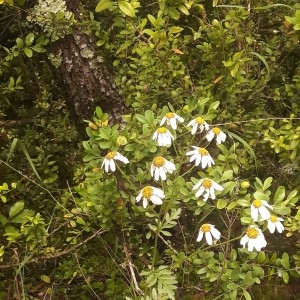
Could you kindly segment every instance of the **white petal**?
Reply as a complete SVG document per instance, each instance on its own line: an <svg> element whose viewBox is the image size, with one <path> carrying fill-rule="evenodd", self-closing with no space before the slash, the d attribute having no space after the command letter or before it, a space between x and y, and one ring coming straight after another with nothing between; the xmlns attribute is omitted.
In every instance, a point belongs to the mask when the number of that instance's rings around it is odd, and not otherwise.
<svg viewBox="0 0 300 300"><path fill-rule="evenodd" d="M160 198L165 198L164 192L160 189L158 188L152 187L153 191L153 194L159 197Z"/></svg>
<svg viewBox="0 0 300 300"><path fill-rule="evenodd" d="M212 235L215 239L219 240L221 236L221 233L213 226L211 226L211 230L210 231Z"/></svg>
<svg viewBox="0 0 300 300"><path fill-rule="evenodd" d="M205 190L206 189L202 186L201 186L197 193L196 192L195 197L197 197L197 198L201 196ZM208 199L204 200L205 201Z"/></svg>
<svg viewBox="0 0 300 300"><path fill-rule="evenodd" d="M193 126L192 131L191 129L191 134L194 135L196 133L198 126L196 122Z"/></svg>
<svg viewBox="0 0 300 300"><path fill-rule="evenodd" d="M125 157L119 153L117 151L117 154L114 159L121 161L126 164L129 163L129 160Z"/></svg>
<svg viewBox="0 0 300 300"><path fill-rule="evenodd" d="M156 195L152 195L150 198L150 199L152 202L153 203L157 205L161 205L163 203L162 200L163 199L161 199L157 196Z"/></svg>
<svg viewBox="0 0 300 300"><path fill-rule="evenodd" d="M109 172L109 167L110 163L109 160L105 159L105 171L108 172Z"/></svg>
<svg viewBox="0 0 300 300"><path fill-rule="evenodd" d="M226 139L226 134L225 133L221 131L219 134L220 139L223 143Z"/></svg>
<svg viewBox="0 0 300 300"><path fill-rule="evenodd" d="M140 193L136 198L136 202L139 202L141 200L142 196L142 192L140 192Z"/></svg>
<svg viewBox="0 0 300 300"><path fill-rule="evenodd" d="M268 228L271 234L272 232L272 235L275 231L275 227L276 227L274 222L273 222L269 220L268 223Z"/></svg>
<svg viewBox="0 0 300 300"><path fill-rule="evenodd" d="M160 176L159 168L157 167L155 168L154 177L156 181L158 181Z"/></svg>
<svg viewBox="0 0 300 300"><path fill-rule="evenodd" d="M210 196L211 194L211 199L215 200L214 199L216 198L213 186L209 189Z"/></svg>
<svg viewBox="0 0 300 300"><path fill-rule="evenodd" d="M112 172L115 172L116 168L116 165L113 159L110 159L109 162L109 166Z"/></svg>
<svg viewBox="0 0 300 300"><path fill-rule="evenodd" d="M256 241L257 243L256 239L253 239L249 238L248 245L248 251L253 251L254 247L256 247L257 249ZM260 251L259 249L258 251Z"/></svg>
<svg viewBox="0 0 300 300"><path fill-rule="evenodd" d="M197 242L200 242L202 240L203 236L203 233L200 229L199 232L197 239Z"/></svg>
<svg viewBox="0 0 300 300"><path fill-rule="evenodd" d="M187 127L190 127L195 125L196 121L195 120L191 120L187 125Z"/></svg>
<svg viewBox="0 0 300 300"><path fill-rule="evenodd" d="M171 118L170 121L169 119L171 127L175 130L177 129L177 123L175 118Z"/></svg>
<svg viewBox="0 0 300 300"><path fill-rule="evenodd" d="M158 133L159 132L155 131L152 137L153 140L156 141L158 134Z"/></svg>
<svg viewBox="0 0 300 300"><path fill-rule="evenodd" d="M212 186L215 190L219 191L223 191L225 189L223 187L215 182L214 181Z"/></svg>
<svg viewBox="0 0 300 300"><path fill-rule="evenodd" d="M263 200L260 202L262 202L264 206L268 207L269 209L273 210L273 208L267 201Z"/></svg>
<svg viewBox="0 0 300 300"><path fill-rule="evenodd" d="M196 157L195 165L198 166L200 164L202 156L198 153Z"/></svg>
<svg viewBox="0 0 300 300"><path fill-rule="evenodd" d="M144 197L143 200L143 206L146 210L146 208L148 204L148 199Z"/></svg>
<svg viewBox="0 0 300 300"><path fill-rule="evenodd" d="M171 140L174 140L174 137L169 131L168 134Z"/></svg>
<svg viewBox="0 0 300 300"><path fill-rule="evenodd" d="M245 249L245 247L249 240L249 237L246 235L244 235L240 241L240 243Z"/></svg>
<svg viewBox="0 0 300 300"><path fill-rule="evenodd" d="M209 125L205 122L204 123L204 127L206 131L209 129Z"/></svg>
<svg viewBox="0 0 300 300"><path fill-rule="evenodd" d="M105 163L106 159L105 157L101 165L101 167L102 169Z"/></svg>
<svg viewBox="0 0 300 300"><path fill-rule="evenodd" d="M251 216L254 222L256 222L258 219L258 209L256 208L255 207L252 203L250 207L251 215Z"/></svg>
<svg viewBox="0 0 300 300"><path fill-rule="evenodd" d="M159 167L161 168L158 168L160 177L162 180L166 180L166 174L163 167Z"/></svg>
<svg viewBox="0 0 300 300"><path fill-rule="evenodd" d="M205 235L206 240L208 244L208 245L212 245L212 236L210 232L206 232Z"/></svg>
<svg viewBox="0 0 300 300"><path fill-rule="evenodd" d="M209 196L209 189L206 189L206 193L207 192L204 196L203 201L207 202L206 201L208 200Z"/></svg>
<svg viewBox="0 0 300 300"><path fill-rule="evenodd" d="M160 126L162 126L165 122L167 118L165 117L167 116L164 116L160 123Z"/></svg>
<svg viewBox="0 0 300 300"><path fill-rule="evenodd" d="M178 115L176 114L175 113L175 118L181 123L185 122L184 121L184 119Z"/></svg>
<svg viewBox="0 0 300 300"><path fill-rule="evenodd" d="M157 142L159 146L164 146L164 142L163 135L162 134L158 134L157 138Z"/></svg>
<svg viewBox="0 0 300 300"><path fill-rule="evenodd" d="M214 134L212 130L210 131L209 132L206 136L206 138L209 142L212 141L213 137L214 139Z"/></svg>
<svg viewBox="0 0 300 300"><path fill-rule="evenodd" d="M155 170L155 166L152 164L151 163L150 174L151 172L151 177L153 177L153 174Z"/></svg>
<svg viewBox="0 0 300 300"><path fill-rule="evenodd" d="M201 165L203 169L206 168L206 167L208 163L207 156L202 156L202 164Z"/></svg>
<svg viewBox="0 0 300 300"><path fill-rule="evenodd" d="M197 189L202 185L203 179L199 180L197 184L193 187L193 190Z"/></svg>
<svg viewBox="0 0 300 300"><path fill-rule="evenodd" d="M281 233L285 230L284 229L283 223L282 225L279 221L277 222L276 223L276 227L278 232Z"/></svg>
<svg viewBox="0 0 300 300"><path fill-rule="evenodd" d="M262 220L266 220L270 218L270 213L266 207L264 206L262 206L258 208L258 212L260 213Z"/></svg>

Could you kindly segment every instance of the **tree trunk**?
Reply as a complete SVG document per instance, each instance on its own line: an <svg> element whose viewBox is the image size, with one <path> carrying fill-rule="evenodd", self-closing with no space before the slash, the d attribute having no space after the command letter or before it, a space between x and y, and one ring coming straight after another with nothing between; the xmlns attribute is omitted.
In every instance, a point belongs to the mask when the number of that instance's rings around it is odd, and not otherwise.
<svg viewBox="0 0 300 300"><path fill-rule="evenodd" d="M110 115L110 121L113 123L121 122L121 116L125 113L126 109L123 101L119 94L115 84L112 69L106 65L105 57L101 57L96 54L96 45L94 36L83 32L79 26L78 28L74 28L73 33L64 37L53 44L54 50L56 53L60 52L62 56L62 62L59 69L60 75L64 83L68 99L67 100L69 107L72 111L75 119L75 123L80 133L83 134L85 126L83 122L84 119L91 119L96 106L100 106L102 110ZM81 17L80 9L82 6L81 0L66 0L67 8L73 12L76 20L80 23Z"/></svg>

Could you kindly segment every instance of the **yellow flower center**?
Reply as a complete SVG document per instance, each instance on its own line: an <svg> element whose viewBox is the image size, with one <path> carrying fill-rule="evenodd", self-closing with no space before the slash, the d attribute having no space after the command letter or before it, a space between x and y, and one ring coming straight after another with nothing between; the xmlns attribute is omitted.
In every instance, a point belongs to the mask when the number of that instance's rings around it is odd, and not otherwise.
<svg viewBox="0 0 300 300"><path fill-rule="evenodd" d="M218 127L214 127L212 130L215 135L219 135L221 131Z"/></svg>
<svg viewBox="0 0 300 300"><path fill-rule="evenodd" d="M259 231L255 228L249 228L247 231L247 233L248 237L252 239L256 239L258 236L259 235Z"/></svg>
<svg viewBox="0 0 300 300"><path fill-rule="evenodd" d="M167 129L165 127L161 127L156 130L159 134L162 134L167 132Z"/></svg>
<svg viewBox="0 0 300 300"><path fill-rule="evenodd" d="M277 217L272 215L271 217L270 215L270 221L274 223L275 223L279 220L278 219Z"/></svg>
<svg viewBox="0 0 300 300"><path fill-rule="evenodd" d="M106 159L110 160L114 158L115 157L117 153L114 151L107 153L106 158Z"/></svg>
<svg viewBox="0 0 300 300"><path fill-rule="evenodd" d="M159 156L160 157L155 157L153 160L153 165L156 167L160 167L164 166L165 162L165 159L164 158Z"/></svg>
<svg viewBox="0 0 300 300"><path fill-rule="evenodd" d="M195 119L198 124L204 124L204 122L205 122L203 118L199 117L198 117Z"/></svg>
<svg viewBox="0 0 300 300"><path fill-rule="evenodd" d="M207 189L211 188L212 184L212 181L208 179L204 179L202 183L202 186Z"/></svg>
<svg viewBox="0 0 300 300"><path fill-rule="evenodd" d="M263 204L261 200L254 200L253 203L252 203L255 208L259 208L259 207L263 206Z"/></svg>
<svg viewBox="0 0 300 300"><path fill-rule="evenodd" d="M166 114L166 118L170 119L173 118L174 118L174 113L170 112Z"/></svg>
<svg viewBox="0 0 300 300"><path fill-rule="evenodd" d="M144 188L143 187L142 194L144 198L148 198L149 199L153 194L153 188L150 186L148 186Z"/></svg>
<svg viewBox="0 0 300 300"><path fill-rule="evenodd" d="M203 224L201 227L201 231L205 233L208 232L210 232L211 228L211 225L209 224Z"/></svg>
<svg viewBox="0 0 300 300"><path fill-rule="evenodd" d="M199 154L203 155L204 156L208 156L209 155L208 151L204 148L199 148Z"/></svg>

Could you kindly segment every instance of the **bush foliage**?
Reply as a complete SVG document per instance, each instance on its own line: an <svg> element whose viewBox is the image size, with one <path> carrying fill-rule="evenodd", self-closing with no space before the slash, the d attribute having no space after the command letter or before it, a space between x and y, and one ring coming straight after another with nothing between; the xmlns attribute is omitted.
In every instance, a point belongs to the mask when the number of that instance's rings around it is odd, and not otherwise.
<svg viewBox="0 0 300 300"><path fill-rule="evenodd" d="M29 0L0 0L1 15L0 110L1 169L0 176L0 239L1 299L161 299L298 299L300 294L296 287L299 282L299 239L300 221L299 198L300 124L299 120L300 60L300 7L297 1L203 1L199 0L121 1L82 1L80 21L68 8L68 1L38 1L34 7ZM109 66L127 111L119 124L113 124L111 113L98 106L86 124L86 138L82 142L73 121L62 79L56 74L64 58L53 51L57 42L73 34L76 29L96 38L97 52L91 55ZM162 144L163 139L155 138L154 132L171 134L171 143ZM272 221L278 220L275 233L271 228ZM245 237L255 244L254 248L245 243ZM91 53L82 53L87 61ZM257 243L257 234L263 240Z"/></svg>

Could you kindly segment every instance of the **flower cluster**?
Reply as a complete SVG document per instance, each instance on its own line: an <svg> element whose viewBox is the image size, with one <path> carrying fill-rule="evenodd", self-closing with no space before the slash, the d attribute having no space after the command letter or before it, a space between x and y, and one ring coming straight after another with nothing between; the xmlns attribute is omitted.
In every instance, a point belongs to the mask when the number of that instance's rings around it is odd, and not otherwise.
<svg viewBox="0 0 300 300"><path fill-rule="evenodd" d="M270 214L273 208L266 200L261 200L255 199L250 206L250 211L253 222L259 222L268 221L267 227L272 234L276 230L281 234L284 230L282 223L283 219ZM175 138L171 131L177 129L179 123L183 123L184 119L175 113L169 112L161 119L160 126L166 125L171 127L169 131L168 127L159 127L154 133L152 138L160 146L169 146ZM198 130L201 133L206 131L206 138L209 143L214 139L218 145L226 140L226 134L217 127L210 127L202 117L197 117L188 123L186 127L191 127L191 134L195 135ZM260 250L267 245L263 232L256 224L251 224L239 243L245 248L247 245L248 251ZM167 178L167 174L172 174L176 169L175 164L161 156L156 156L152 161L150 169L151 176L156 181L160 180L165 181ZM224 191L223 187L211 179L207 178L202 178L194 185L193 190L196 190L195 197L202 197L205 203L210 197L212 200L216 199L216 191ZM150 202L155 205L161 205L165 197L164 190L150 185L142 188L136 199L136 203L142 201L142 206L146 209ZM189 157L189 162L194 163L196 167L200 166L203 170L208 167L212 167L215 163L213 159L206 148L191 145L192 149L185 154ZM197 241L200 242L204 236L208 245L213 245L213 240L218 241L221 237L221 233L216 229L214 225L206 223L201 226L198 234ZM127 158L115 151L107 152L100 168L104 168L105 172L114 172L116 169L116 160L126 164L129 162Z"/></svg>
<svg viewBox="0 0 300 300"><path fill-rule="evenodd" d="M250 207L250 211L253 222L264 221L268 221L267 226L270 232L270 233L274 233L276 229L280 233L284 232L284 227L282 224L283 219L270 214L270 210L273 210L273 207L265 200L261 200L255 199L252 203ZM267 245L264 235L261 229L259 229L257 225L253 224L247 229L246 233L239 243L245 248L247 244L248 251L253 251L255 248L258 252Z"/></svg>

